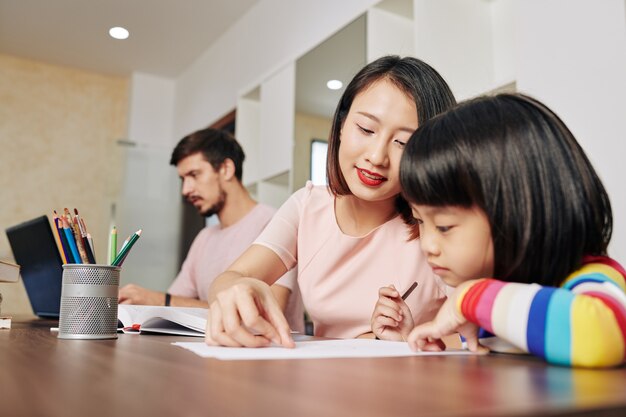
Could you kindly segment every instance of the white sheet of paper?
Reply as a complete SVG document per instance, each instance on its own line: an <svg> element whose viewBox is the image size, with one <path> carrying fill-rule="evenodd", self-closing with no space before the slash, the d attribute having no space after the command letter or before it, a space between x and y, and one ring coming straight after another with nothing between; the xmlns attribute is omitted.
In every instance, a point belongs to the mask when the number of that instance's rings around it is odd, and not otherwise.
<svg viewBox="0 0 626 417"><path fill-rule="evenodd" d="M364 339L348 339L344 340L334 340L296 341L296 347L291 349L275 346L260 348L237 348L208 346L203 342L173 342L174 345L187 349L202 357L224 360L259 360L282 359L348 358L400 357L412 356L459 355L471 355L475 354L466 350L448 350L440 352L415 352L410 349L407 343Z"/></svg>

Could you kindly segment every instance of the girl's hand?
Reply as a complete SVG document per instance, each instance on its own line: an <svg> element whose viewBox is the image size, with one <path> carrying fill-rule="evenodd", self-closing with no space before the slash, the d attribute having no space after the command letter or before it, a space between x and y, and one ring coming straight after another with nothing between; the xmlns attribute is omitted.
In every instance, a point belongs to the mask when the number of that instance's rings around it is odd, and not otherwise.
<svg viewBox="0 0 626 417"><path fill-rule="evenodd" d="M252 278L241 278L236 284L218 293L215 300L210 306L205 337L206 344L236 347L258 347L267 346L272 342L277 345L292 348L295 344L291 336L290 328L269 286L265 282Z"/></svg>
<svg viewBox="0 0 626 417"><path fill-rule="evenodd" d="M409 308L393 285L379 289L379 298L371 318L371 325L373 333L380 339L396 341L406 341L411 330L414 326L414 322Z"/></svg>
<svg viewBox="0 0 626 417"><path fill-rule="evenodd" d="M465 337L468 349L473 352L480 352L485 353L489 350L478 343L478 333L479 327L473 323L468 321L458 310L457 305L458 298L464 291L466 287L471 285L477 281L472 280L461 284L445 302L433 320L415 327L410 333L407 340L410 346L413 350L434 351L440 351L446 348L441 339L442 337L453 334L457 332Z"/></svg>

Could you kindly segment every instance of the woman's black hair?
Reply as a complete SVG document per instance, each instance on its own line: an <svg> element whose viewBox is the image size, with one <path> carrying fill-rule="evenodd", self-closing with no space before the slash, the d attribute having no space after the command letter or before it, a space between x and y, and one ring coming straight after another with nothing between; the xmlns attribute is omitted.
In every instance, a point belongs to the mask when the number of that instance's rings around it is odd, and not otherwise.
<svg viewBox="0 0 626 417"><path fill-rule="evenodd" d="M384 56L363 67L353 78L342 95L335 112L329 138L326 171L330 190L335 196L352 194L344 178L339 165L339 159L340 133L351 106L356 96L376 82L383 79L390 81L415 102L418 119L418 125L455 105L456 101L449 87L443 78L431 66L414 57ZM396 202L397 209L406 222L411 222L412 218L409 206L400 194Z"/></svg>
<svg viewBox="0 0 626 417"><path fill-rule="evenodd" d="M410 203L433 206L480 207L489 219L494 249L494 277L502 280L558 286L573 271L580 267L584 255L605 255L612 232L612 213L609 198L602 183L580 145L559 117L537 100L520 94L503 94L473 99L425 123L413 134L406 147L401 160L400 179L404 196Z"/></svg>

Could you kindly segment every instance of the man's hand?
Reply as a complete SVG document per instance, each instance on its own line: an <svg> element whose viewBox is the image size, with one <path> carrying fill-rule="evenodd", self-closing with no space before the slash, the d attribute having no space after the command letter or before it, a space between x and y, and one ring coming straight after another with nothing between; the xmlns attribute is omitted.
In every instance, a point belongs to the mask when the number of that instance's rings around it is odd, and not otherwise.
<svg viewBox="0 0 626 417"><path fill-rule="evenodd" d="M165 293L147 289L134 284L127 284L119 290L118 296L120 305L121 304L155 305L160 306L164 305L165 299Z"/></svg>

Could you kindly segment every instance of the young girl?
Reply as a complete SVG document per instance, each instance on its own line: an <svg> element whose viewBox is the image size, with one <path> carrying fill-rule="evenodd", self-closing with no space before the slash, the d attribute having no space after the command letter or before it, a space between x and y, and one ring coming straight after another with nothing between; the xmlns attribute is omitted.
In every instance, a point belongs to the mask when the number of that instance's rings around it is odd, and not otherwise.
<svg viewBox="0 0 626 417"><path fill-rule="evenodd" d="M443 284L432 272L423 257L414 257L419 250L417 242L407 243L410 230L403 220L411 218L409 205L400 196L399 167L401 155L410 136L420 124L456 104L452 94L442 77L428 65L416 59L390 56L381 58L365 66L348 85L338 104L330 134L327 169L329 187L315 187L310 184L295 193L279 210L255 243L224 273L215 280L209 291L210 313L207 324L206 343L230 346L262 346L272 342L290 347L294 345L287 323L270 291L270 285L288 270L298 267L298 281L305 307L313 322L316 335L340 338L354 338L371 332L370 317L378 288L391 282L400 288L407 288L416 280L420 290L410 298L413 320L420 322L432 319L445 297Z"/></svg>
<svg viewBox="0 0 626 417"><path fill-rule="evenodd" d="M419 226L421 247L434 272L455 290L432 321L415 327L406 338L413 349L441 350L440 337L458 331L467 338L470 350L478 350L477 331L479 326L519 348L556 364L593 367L617 365L624 361L626 324L625 270L606 253L612 230L612 215L608 195L585 154L563 122L544 105L527 96L507 94L469 101L423 125L408 144L401 162L401 184ZM383 336L382 326L405 329L402 320L387 321L392 313L385 314L390 302L394 303L393 311L400 311L402 302L388 289L386 295L381 295L374 321L384 322L373 330Z"/></svg>

